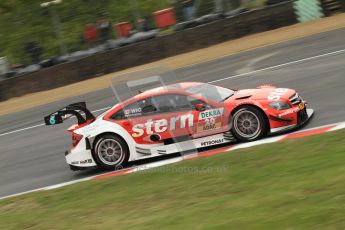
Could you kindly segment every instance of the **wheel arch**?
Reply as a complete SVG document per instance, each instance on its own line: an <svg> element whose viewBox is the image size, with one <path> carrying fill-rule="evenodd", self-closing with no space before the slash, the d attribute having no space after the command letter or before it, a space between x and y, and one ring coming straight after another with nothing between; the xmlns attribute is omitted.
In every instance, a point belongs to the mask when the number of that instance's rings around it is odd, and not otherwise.
<svg viewBox="0 0 345 230"><path fill-rule="evenodd" d="M233 109L231 113L231 118L230 118L231 120L233 116L239 109L247 107L252 107L258 109L258 111L260 111L264 118L266 122L266 125L267 133L270 129L270 124L268 116L266 114L262 108L262 107L259 106L255 104L249 103L243 103L245 104L241 104L237 106Z"/></svg>
<svg viewBox="0 0 345 230"><path fill-rule="evenodd" d="M95 145L100 138L105 135L113 135L123 140L127 147L130 153L130 149L128 144L126 140L120 135L114 132L108 131L106 132L100 133L96 135L93 139L91 146L92 146L92 151L94 151Z"/></svg>

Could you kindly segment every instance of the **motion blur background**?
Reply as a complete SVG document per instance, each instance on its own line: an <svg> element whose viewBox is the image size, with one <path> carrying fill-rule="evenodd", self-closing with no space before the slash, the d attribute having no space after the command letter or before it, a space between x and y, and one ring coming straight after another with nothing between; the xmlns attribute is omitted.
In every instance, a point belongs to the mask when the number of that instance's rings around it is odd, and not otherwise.
<svg viewBox="0 0 345 230"><path fill-rule="evenodd" d="M156 27L152 13L166 8L173 7L177 22L181 22L185 20L183 16L183 1L173 0L100 0L96 1L88 0L78 0L56 1L57 4L43 5L44 0L31 0L27 1L13 0L2 0L0 4L0 21L1 35L0 44L1 48L0 52L0 56L6 56L10 63L14 63L31 64L30 56L25 51L25 44L31 41L38 43L42 48L42 58L44 59L52 56L59 55L61 51L66 52L72 52L88 48L94 46L103 42L100 32L93 38L85 37L85 32L88 30L92 37L92 27L99 29L101 23L105 21L110 23L110 28L108 32L107 39L114 39L122 36L116 29L116 24L122 22L129 22L133 29L139 29L138 20L143 19L147 19L152 28ZM244 1L236 0L221 1L207 0L198 0L194 1L195 17L199 17L208 14L226 12L240 7L244 7L249 9L265 5L265 0ZM60 42L65 46L66 50L60 50ZM60 23L56 29L54 23ZM61 37L56 37L59 32Z"/></svg>
<svg viewBox="0 0 345 230"><path fill-rule="evenodd" d="M294 1L282 0L100 0L96 1L88 0L55 0L51 1L37 0L22 1L18 0L0 0L0 102L10 98L61 86L104 74L157 60L181 53L201 48L250 34L273 29L299 22L303 22L324 17L345 11L345 0L298 0ZM26 80L18 79L27 76ZM63 67L57 67L64 63Z"/></svg>

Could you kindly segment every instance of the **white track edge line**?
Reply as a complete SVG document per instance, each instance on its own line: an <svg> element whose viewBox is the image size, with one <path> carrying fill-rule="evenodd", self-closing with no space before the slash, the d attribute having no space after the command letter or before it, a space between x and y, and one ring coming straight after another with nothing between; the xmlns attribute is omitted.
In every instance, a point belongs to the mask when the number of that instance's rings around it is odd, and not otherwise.
<svg viewBox="0 0 345 230"><path fill-rule="evenodd" d="M37 125L36 125L23 128L7 132L0 134L0 137L3 136L11 134L20 132L31 129L43 126L46 124L42 123ZM110 107L105 107L107 108L103 108L91 111L92 112L98 112L106 110L112 108Z"/></svg>
<svg viewBox="0 0 345 230"><path fill-rule="evenodd" d="M331 52L318 55L310 57L297 60L280 64L264 68L248 72L240 74L227 77L223 78L208 82L209 83L213 83L226 80L243 76L245 76L258 73L265 71L274 69L287 66L294 64L297 64L303 62L320 58L325 57L331 56L336 54L343 53L345 52L345 49L341 49L341 50Z"/></svg>

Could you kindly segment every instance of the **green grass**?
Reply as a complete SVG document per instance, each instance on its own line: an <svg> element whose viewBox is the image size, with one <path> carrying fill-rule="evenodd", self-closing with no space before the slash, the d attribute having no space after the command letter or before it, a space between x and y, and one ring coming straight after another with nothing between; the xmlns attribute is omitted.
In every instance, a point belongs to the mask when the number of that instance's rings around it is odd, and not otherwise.
<svg viewBox="0 0 345 230"><path fill-rule="evenodd" d="M345 148L344 144L345 130L331 133L250 148L181 162L173 165L161 167L154 170L111 178L86 182L50 191L35 193L0 201L0 229L169 229L314 229L345 229Z"/></svg>

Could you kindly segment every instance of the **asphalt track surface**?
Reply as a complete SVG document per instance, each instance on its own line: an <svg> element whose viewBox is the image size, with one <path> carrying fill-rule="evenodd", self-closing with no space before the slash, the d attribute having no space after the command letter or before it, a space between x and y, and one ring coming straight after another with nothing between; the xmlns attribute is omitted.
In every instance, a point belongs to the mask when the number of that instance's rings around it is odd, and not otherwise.
<svg viewBox="0 0 345 230"><path fill-rule="evenodd" d="M345 121L345 29L337 30L249 51L177 70L175 71L178 81L196 81L207 82L214 81L214 84L234 88L249 88L268 83L281 87L295 88L315 111L315 116L305 128L310 128L338 122ZM94 169L77 172L71 172L65 162L63 152L69 148L71 144L70 135L65 130L73 123L72 119L64 124L52 127L40 126L43 116L73 102L86 101L90 110L96 110L111 106L116 102L113 92L110 88L38 107L24 111L0 117L0 197L86 177L99 173ZM39 125L37 127L26 129L25 128Z"/></svg>

